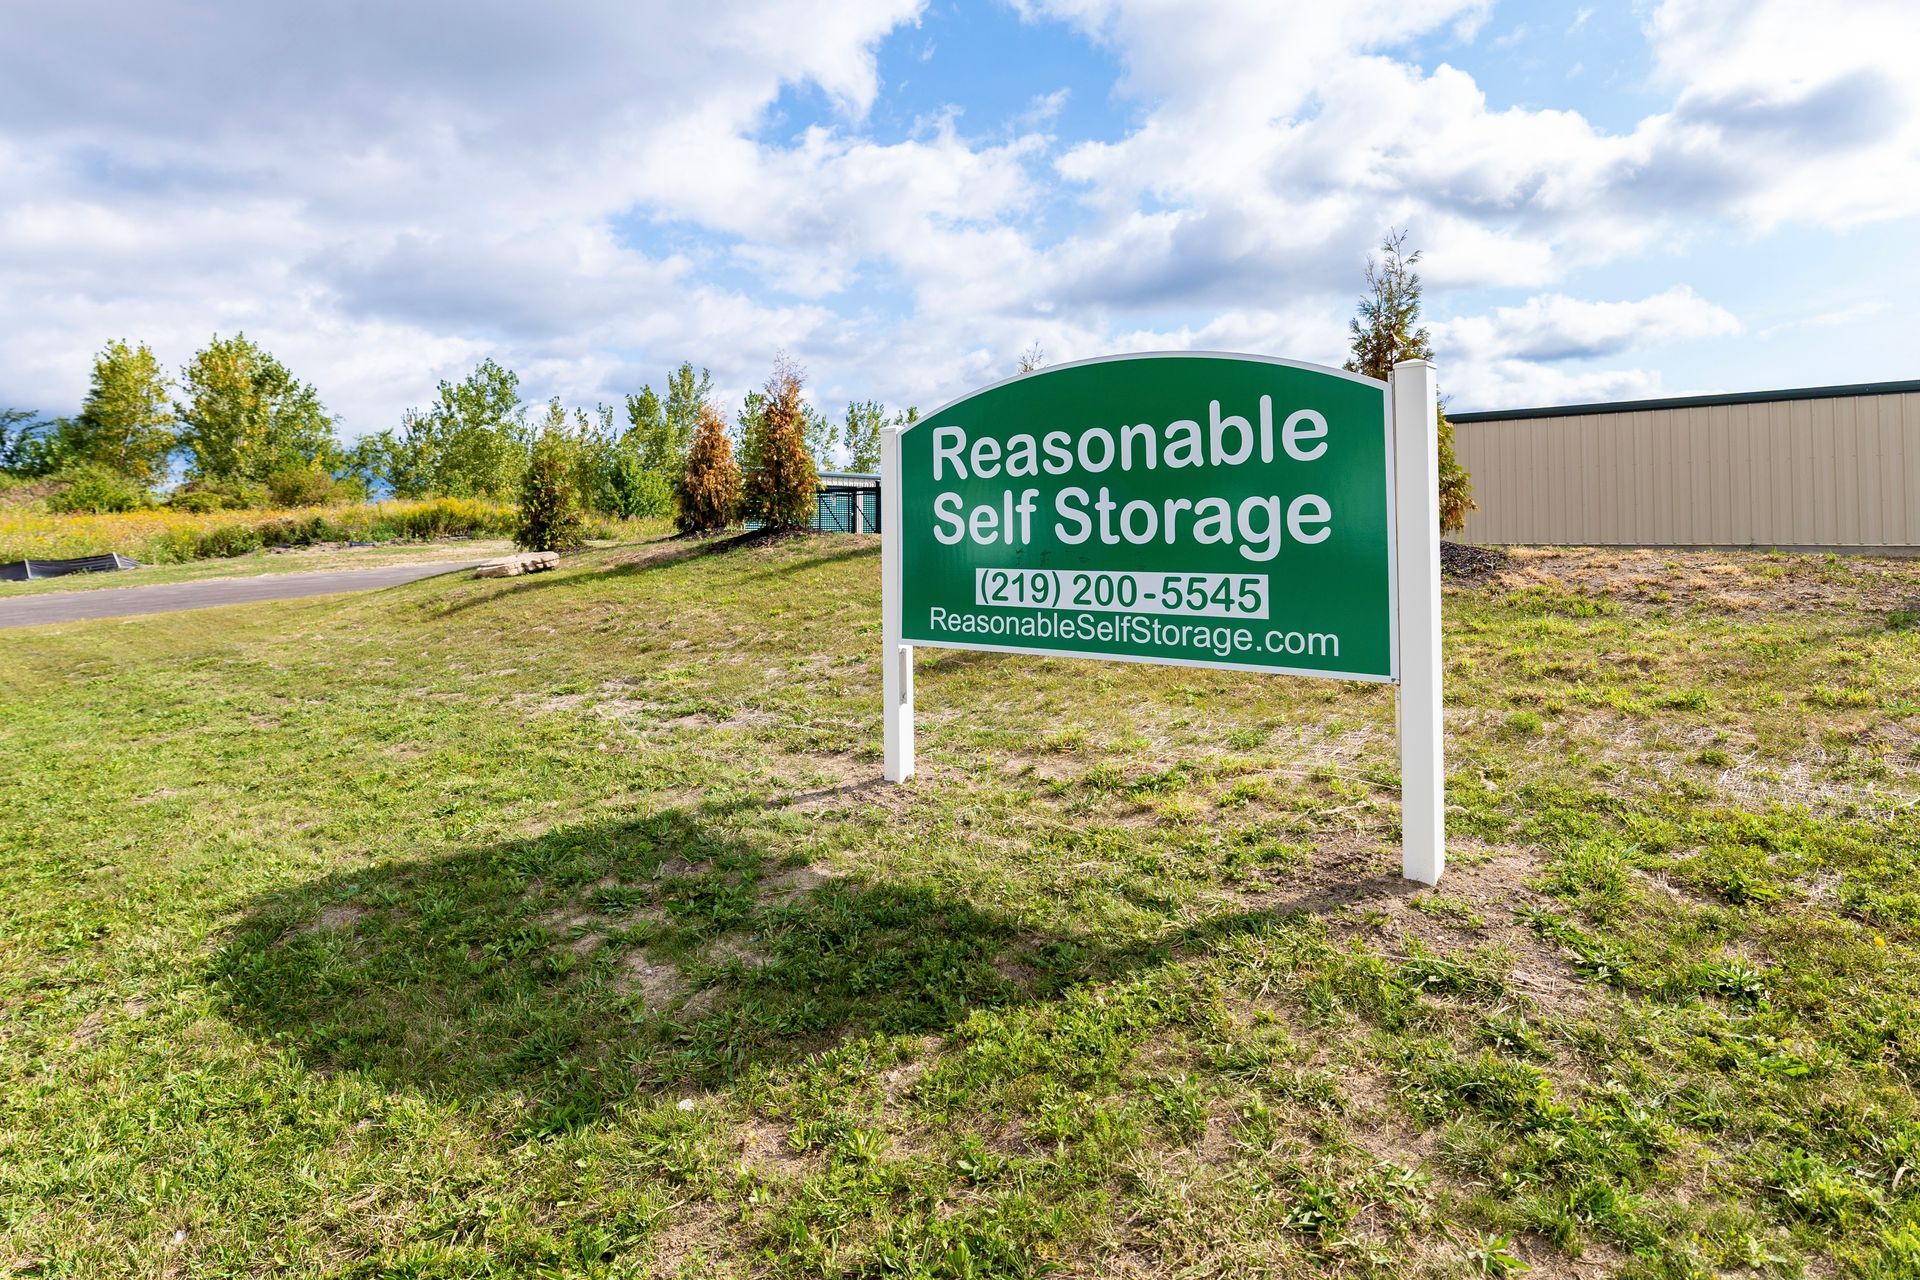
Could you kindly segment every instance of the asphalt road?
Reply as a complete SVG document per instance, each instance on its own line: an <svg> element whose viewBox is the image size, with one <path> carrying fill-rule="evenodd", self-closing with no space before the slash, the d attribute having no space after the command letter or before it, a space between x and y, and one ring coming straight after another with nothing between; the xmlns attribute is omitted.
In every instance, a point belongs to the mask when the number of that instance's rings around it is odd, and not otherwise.
<svg viewBox="0 0 1920 1280"><path fill-rule="evenodd" d="M0 629L197 609L206 607L368 590L400 585L438 574L470 568L484 561L469 559L302 573L283 573L166 584L47 593L0 600Z"/></svg>

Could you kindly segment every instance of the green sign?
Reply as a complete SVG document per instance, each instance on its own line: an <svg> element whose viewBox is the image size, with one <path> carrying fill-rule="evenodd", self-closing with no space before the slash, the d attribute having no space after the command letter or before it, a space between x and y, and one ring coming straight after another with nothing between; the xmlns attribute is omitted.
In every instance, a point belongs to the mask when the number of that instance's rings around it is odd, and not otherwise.
<svg viewBox="0 0 1920 1280"><path fill-rule="evenodd" d="M1031 373L969 395L927 416L898 437L898 562L901 642L913 644L1120 659L1369 680L1397 679L1391 441L1386 383L1334 370L1249 356L1171 353L1092 360Z"/></svg>

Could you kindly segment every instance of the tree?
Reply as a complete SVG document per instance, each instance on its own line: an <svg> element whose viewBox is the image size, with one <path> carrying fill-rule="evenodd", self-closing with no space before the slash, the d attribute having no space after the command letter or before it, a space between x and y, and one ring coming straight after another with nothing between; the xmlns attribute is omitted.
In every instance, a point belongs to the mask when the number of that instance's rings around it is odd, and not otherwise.
<svg viewBox="0 0 1920 1280"><path fill-rule="evenodd" d="M802 397L805 373L784 356L780 358L765 388L762 421L755 465L744 477L743 515L775 530L806 526L815 516L819 476L805 441L806 407Z"/></svg>
<svg viewBox="0 0 1920 1280"><path fill-rule="evenodd" d="M842 434L849 453L849 469L855 472L872 471L878 467L880 452L880 433L886 422L885 406L875 400L848 403Z"/></svg>
<svg viewBox="0 0 1920 1280"><path fill-rule="evenodd" d="M1045 363L1045 350L1040 342L1034 341L1020 356L1018 362L1018 372L1022 374L1033 372L1043 367Z"/></svg>
<svg viewBox="0 0 1920 1280"><path fill-rule="evenodd" d="M399 434L384 431L357 451L360 466L385 483L399 497L439 495L500 500L515 494L528 459L532 438L518 392L519 376L487 357L461 383L439 382L436 403L424 410L407 410Z"/></svg>
<svg viewBox="0 0 1920 1280"><path fill-rule="evenodd" d="M61 460L59 442L69 424L60 419L48 420L35 411L8 408L0 410L0 472L21 476L43 476L57 469Z"/></svg>
<svg viewBox="0 0 1920 1280"><path fill-rule="evenodd" d="M902 430L919 420L918 408L911 406L888 417L884 405L876 401L869 401L849 403L843 430L843 436L849 455L849 468L856 472L871 472L878 469L880 457L880 432L887 426Z"/></svg>
<svg viewBox="0 0 1920 1280"><path fill-rule="evenodd" d="M667 395L662 415L662 437L657 456L649 461L657 469L677 476L684 467L687 449L701 419L703 410L712 397L712 380L709 371L703 368L696 377L691 362L684 362L668 376Z"/></svg>
<svg viewBox="0 0 1920 1280"><path fill-rule="evenodd" d="M672 508L675 489L687 463L689 445L711 395L712 377L704 368L696 375L690 362L685 362L667 378L668 399L663 403L649 385L625 398L629 425L612 459L606 481L614 510L609 513L626 516L667 514Z"/></svg>
<svg viewBox="0 0 1920 1280"><path fill-rule="evenodd" d="M74 460L98 464L144 487L151 487L165 475L167 457L177 445L169 381L151 350L144 343L136 348L123 341L111 341L95 358L89 390L78 415L62 433L62 451Z"/></svg>
<svg viewBox="0 0 1920 1280"><path fill-rule="evenodd" d="M567 551L585 542L586 524L578 492L579 442L567 429L566 415L556 399L550 403L548 420L533 444L519 484L519 524L515 542L524 549L538 551Z"/></svg>
<svg viewBox="0 0 1920 1280"><path fill-rule="evenodd" d="M638 394L628 394L625 399L628 427L622 438L641 465L651 469L673 469L674 452L662 402L649 385L644 385Z"/></svg>
<svg viewBox="0 0 1920 1280"><path fill-rule="evenodd" d="M675 490L675 525L682 533L707 532L724 528L733 522L740 505L742 492L741 471L735 460L725 421L711 405L704 405L689 450L686 467Z"/></svg>
<svg viewBox="0 0 1920 1280"><path fill-rule="evenodd" d="M839 425L811 405L802 400L800 408L802 416L802 435L804 446L818 468L832 469L839 437Z"/></svg>
<svg viewBox="0 0 1920 1280"><path fill-rule="evenodd" d="M1369 255L1365 269L1366 296L1359 302L1356 316L1350 323L1351 355L1345 367L1350 371L1385 380L1397 361L1433 358L1428 330L1419 324L1422 284L1415 269L1422 252L1405 252L1406 232L1389 232L1382 241L1380 261ZM1453 534L1463 528L1467 513L1478 508L1473 501L1470 477L1455 455L1453 431L1442 406L1435 415L1438 438L1440 532Z"/></svg>
<svg viewBox="0 0 1920 1280"><path fill-rule="evenodd" d="M674 505L674 483L660 472L646 466L641 456L623 442L614 452L606 478L607 514L625 519L662 516L672 513Z"/></svg>
<svg viewBox="0 0 1920 1280"><path fill-rule="evenodd" d="M300 383L277 359L239 333L229 339L214 338L183 370L181 385L187 396L175 409L181 428L179 440L189 454L191 475L196 479L216 483L263 484L268 476L286 467L321 466L331 469L342 459L332 423L311 384Z"/></svg>
<svg viewBox="0 0 1920 1280"><path fill-rule="evenodd" d="M745 395L732 432L734 448L739 467L744 475L756 470L763 443L767 397L761 390L751 390Z"/></svg>

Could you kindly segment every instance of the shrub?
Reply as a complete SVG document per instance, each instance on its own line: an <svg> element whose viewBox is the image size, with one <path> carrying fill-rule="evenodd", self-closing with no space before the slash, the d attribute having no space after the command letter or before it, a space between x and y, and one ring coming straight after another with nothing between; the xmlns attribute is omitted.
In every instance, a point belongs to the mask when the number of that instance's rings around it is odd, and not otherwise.
<svg viewBox="0 0 1920 1280"><path fill-rule="evenodd" d="M151 505L148 493L137 481L99 465L82 464L66 470L60 477L66 486L47 499L50 511L63 514L95 514L135 511Z"/></svg>
<svg viewBox="0 0 1920 1280"><path fill-rule="evenodd" d="M182 490L169 497L166 504L169 509L194 514L206 514L228 509L229 503L221 494L203 490Z"/></svg>
<svg viewBox="0 0 1920 1280"><path fill-rule="evenodd" d="M515 534L516 542L525 549L539 551L560 551L573 549L585 541L586 527L577 487L577 444L561 431L545 431L536 442L520 485L519 524Z"/></svg>
<svg viewBox="0 0 1920 1280"><path fill-rule="evenodd" d="M723 421L711 406L703 405L692 441L685 470L675 492L675 526L683 533L704 532L725 528L733 521L741 499L741 477Z"/></svg>
<svg viewBox="0 0 1920 1280"><path fill-rule="evenodd" d="M609 513L624 519L666 516L674 510L675 487L665 475L647 468L643 459L632 450L622 449L616 453L608 470L605 483Z"/></svg>
<svg viewBox="0 0 1920 1280"><path fill-rule="evenodd" d="M52 515L33 509L0 507L0 560L73 556L119 552L146 563L179 563L203 557L244 554L256 546L359 540L378 542L458 536L508 537L518 523L514 509L478 500L439 499L426 501L344 506L321 511L266 513L226 510L198 514L175 507L98 515ZM246 530L246 534L212 534L230 527Z"/></svg>
<svg viewBox="0 0 1920 1280"><path fill-rule="evenodd" d="M177 490L167 502L170 507L194 511L244 510L265 507L269 501L267 491L264 486L240 480L217 482L194 480Z"/></svg>
<svg viewBox="0 0 1920 1280"><path fill-rule="evenodd" d="M193 544L193 559L229 558L247 554L261 549L266 544L258 528L246 525L226 525L213 528L199 535Z"/></svg>
<svg viewBox="0 0 1920 1280"><path fill-rule="evenodd" d="M804 374L783 358L767 384L762 433L755 466L745 480L743 515L774 529L806 526L815 515L819 478L805 439L807 412L801 396Z"/></svg>
<svg viewBox="0 0 1920 1280"><path fill-rule="evenodd" d="M280 467L268 476L265 483L267 496L275 507L313 507L335 502L354 500L351 492L342 492L343 485L326 470L316 465Z"/></svg>

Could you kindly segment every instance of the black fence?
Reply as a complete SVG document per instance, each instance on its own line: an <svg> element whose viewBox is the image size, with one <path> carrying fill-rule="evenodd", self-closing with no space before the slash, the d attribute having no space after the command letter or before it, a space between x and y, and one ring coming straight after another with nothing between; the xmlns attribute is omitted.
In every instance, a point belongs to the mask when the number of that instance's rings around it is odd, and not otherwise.
<svg viewBox="0 0 1920 1280"><path fill-rule="evenodd" d="M815 531L849 533L880 533L880 509L878 489L873 487L823 486L817 493L816 513L811 526Z"/></svg>
<svg viewBox="0 0 1920 1280"><path fill-rule="evenodd" d="M104 555L53 560L35 559L0 564L0 581L22 581L43 579L78 573L113 571L139 567L137 562L116 553Z"/></svg>

